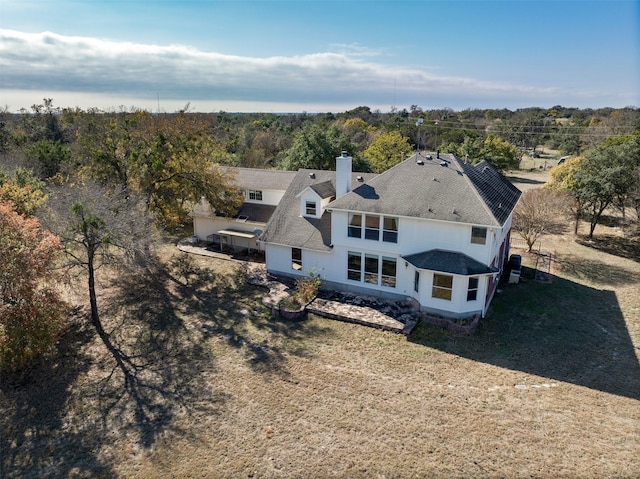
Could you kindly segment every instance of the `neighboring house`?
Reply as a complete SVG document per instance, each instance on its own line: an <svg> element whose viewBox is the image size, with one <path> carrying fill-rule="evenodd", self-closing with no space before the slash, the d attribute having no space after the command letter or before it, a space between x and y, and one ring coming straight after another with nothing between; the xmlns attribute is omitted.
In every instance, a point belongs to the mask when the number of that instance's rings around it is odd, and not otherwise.
<svg viewBox="0 0 640 479"><path fill-rule="evenodd" d="M296 173L260 238L265 247L267 272L278 275L295 276L316 274L320 276L325 287L391 298L414 298L424 311L448 317L466 317L478 313L484 316L495 291L498 279L508 253L512 216L521 192L486 162L473 165L462 162L450 154L415 155L379 175L352 173L352 159L344 153L336 161L336 171L301 170Z"/></svg>
<svg viewBox="0 0 640 479"><path fill-rule="evenodd" d="M196 205L191 214L194 226L194 235L201 240L209 242L222 251L249 250L262 250L262 244L256 241L271 217L296 173L288 171L225 167L226 170L234 175L234 184L243 191L245 199L234 218L230 218L217 214L204 199Z"/></svg>

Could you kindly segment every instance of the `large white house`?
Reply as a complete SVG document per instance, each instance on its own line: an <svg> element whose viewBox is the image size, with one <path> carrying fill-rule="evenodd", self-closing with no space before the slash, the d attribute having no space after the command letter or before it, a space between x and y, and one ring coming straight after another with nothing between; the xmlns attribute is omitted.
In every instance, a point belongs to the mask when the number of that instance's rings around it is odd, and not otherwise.
<svg viewBox="0 0 640 479"><path fill-rule="evenodd" d="M234 217L228 218L213 211L207 201L203 199L196 205L191 214L194 227L194 234L199 240L206 241L222 251L247 250L262 250L263 244L257 240L280 202L296 173L288 171L224 167L225 173L232 175L236 186L241 189L245 200Z"/></svg>
<svg viewBox="0 0 640 479"><path fill-rule="evenodd" d="M449 154L417 154L379 175L352 172L352 158L343 153L336 161L336 171L300 170L295 173L259 239L265 249L267 272L278 275L295 276L315 274L320 276L324 287L392 298L415 298L423 311L449 317L465 317L479 313L484 316L495 291L498 278L507 257L513 211L522 193L486 162L470 165Z"/></svg>

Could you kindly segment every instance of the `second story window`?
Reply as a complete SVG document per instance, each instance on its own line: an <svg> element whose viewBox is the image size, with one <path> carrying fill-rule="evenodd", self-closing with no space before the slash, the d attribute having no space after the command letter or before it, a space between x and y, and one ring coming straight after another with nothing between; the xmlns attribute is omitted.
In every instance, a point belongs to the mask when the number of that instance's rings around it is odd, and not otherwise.
<svg viewBox="0 0 640 479"><path fill-rule="evenodd" d="M385 242L398 243L398 219L394 217L386 217L386 215L383 219L383 241Z"/></svg>
<svg viewBox="0 0 640 479"><path fill-rule="evenodd" d="M362 232L362 214L351 213L349 214L348 237L361 238Z"/></svg>
<svg viewBox="0 0 640 479"><path fill-rule="evenodd" d="M376 215L365 215L365 239L374 240L378 241L380 233L380 217Z"/></svg>
<svg viewBox="0 0 640 479"><path fill-rule="evenodd" d="M251 200L262 201L262 191L258 190L249 190L248 193L248 198Z"/></svg>
<svg viewBox="0 0 640 479"><path fill-rule="evenodd" d="M317 210L315 201L306 201L305 204L305 209L306 215L311 216L316 216L316 212Z"/></svg>
<svg viewBox="0 0 640 479"><path fill-rule="evenodd" d="M471 243L478 244L482 244L482 245L486 244L487 228L477 227L472 227L471 239Z"/></svg>

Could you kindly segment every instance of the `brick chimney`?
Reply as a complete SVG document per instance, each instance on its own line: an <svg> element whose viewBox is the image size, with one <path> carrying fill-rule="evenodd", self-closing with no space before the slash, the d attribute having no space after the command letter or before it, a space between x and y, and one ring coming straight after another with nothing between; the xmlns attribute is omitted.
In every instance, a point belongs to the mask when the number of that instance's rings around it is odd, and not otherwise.
<svg viewBox="0 0 640 479"><path fill-rule="evenodd" d="M336 158L336 199L351 191L352 167L352 157L348 156L346 151L342 151L342 155Z"/></svg>

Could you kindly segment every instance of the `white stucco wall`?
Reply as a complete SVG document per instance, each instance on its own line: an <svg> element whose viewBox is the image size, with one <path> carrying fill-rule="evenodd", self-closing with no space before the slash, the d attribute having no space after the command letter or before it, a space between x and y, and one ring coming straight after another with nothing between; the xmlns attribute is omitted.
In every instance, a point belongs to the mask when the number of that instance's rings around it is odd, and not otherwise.
<svg viewBox="0 0 640 479"><path fill-rule="evenodd" d="M461 252L485 264L490 264L493 257L492 250L499 249L500 243L494 246L494 242L496 237L495 228L488 228L486 245L482 245L471 243L471 235L472 225L440 221L434 221L414 218L398 217L398 243L393 243L348 237L347 233L349 212L341 211L332 211L332 243L336 246L341 246L349 248L366 248L401 255L407 255L435 249L441 249Z"/></svg>

